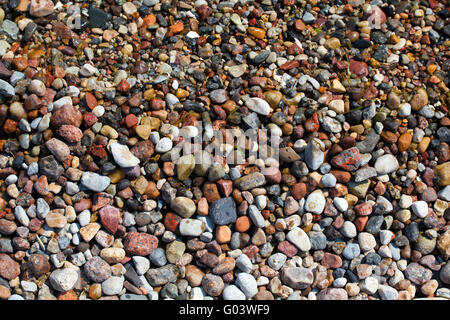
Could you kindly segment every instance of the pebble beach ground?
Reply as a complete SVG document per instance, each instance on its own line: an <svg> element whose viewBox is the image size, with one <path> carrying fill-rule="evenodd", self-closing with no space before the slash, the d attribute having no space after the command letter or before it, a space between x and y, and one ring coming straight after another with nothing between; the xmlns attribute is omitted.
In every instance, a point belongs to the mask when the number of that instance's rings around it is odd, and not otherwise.
<svg viewBox="0 0 450 320"><path fill-rule="evenodd" d="M449 105L450 59L450 6L448 1L353 0L331 1L305 0L172 0L61 0L0 0L0 300L214 300L378 300L450 299L450 122ZM244 136L245 131L256 132L257 141Z"/></svg>

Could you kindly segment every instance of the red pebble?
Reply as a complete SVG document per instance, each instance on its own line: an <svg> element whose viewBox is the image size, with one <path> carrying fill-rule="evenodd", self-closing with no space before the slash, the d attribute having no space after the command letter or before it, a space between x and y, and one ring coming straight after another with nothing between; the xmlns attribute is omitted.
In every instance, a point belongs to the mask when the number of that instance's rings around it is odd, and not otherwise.
<svg viewBox="0 0 450 320"><path fill-rule="evenodd" d="M321 265L326 267L327 268L331 268L335 269L341 267L342 265L342 259L337 255L326 252L323 257L321 261Z"/></svg>
<svg viewBox="0 0 450 320"><path fill-rule="evenodd" d="M83 123L84 127L88 128L90 127L98 121L97 115L96 117L93 113L86 113L83 118Z"/></svg>
<svg viewBox="0 0 450 320"><path fill-rule="evenodd" d="M227 180L221 179L217 181L218 188L224 197L228 197L231 193L233 189L232 185L233 185L232 181L231 180Z"/></svg>
<svg viewBox="0 0 450 320"><path fill-rule="evenodd" d="M125 118L125 126L126 124L127 128L130 128L138 124L138 118L133 114L128 114Z"/></svg>
<svg viewBox="0 0 450 320"><path fill-rule="evenodd" d="M331 160L332 165L333 165L341 169L348 171L353 171L357 170L360 164L362 156L359 152L358 148L354 147L351 148L343 151L336 156Z"/></svg>
<svg viewBox="0 0 450 320"><path fill-rule="evenodd" d="M34 184L34 188L40 195L45 196L49 194L47 177L44 175L43 175L39 177L39 178Z"/></svg>
<svg viewBox="0 0 450 320"><path fill-rule="evenodd" d="M371 214L373 209L371 204L369 202L365 202L355 206L354 208L358 216L367 216Z"/></svg>
<svg viewBox="0 0 450 320"><path fill-rule="evenodd" d="M92 93L88 92L86 92L85 95L85 100L86 104L91 110L95 108L96 107L98 103L96 98Z"/></svg>
<svg viewBox="0 0 450 320"><path fill-rule="evenodd" d="M167 213L164 219L164 225L166 228L167 229L173 232L175 232L176 231L178 226L182 219L181 217L173 213L169 212L170 213Z"/></svg>
<svg viewBox="0 0 450 320"><path fill-rule="evenodd" d="M158 239L154 236L147 233L129 232L126 237L124 241L124 248L127 253L131 255L146 256L152 253L158 246Z"/></svg>
<svg viewBox="0 0 450 320"><path fill-rule="evenodd" d="M120 221L120 214L119 209L109 205L108 205L100 209L99 213L102 226L107 230L113 234L116 232Z"/></svg>
<svg viewBox="0 0 450 320"><path fill-rule="evenodd" d="M126 92L130 89L130 85L124 78L119 84L117 87L117 90L121 92Z"/></svg>
<svg viewBox="0 0 450 320"><path fill-rule="evenodd" d="M278 250L283 253L290 258L291 258L297 254L298 250L297 248L288 241L284 240L278 244Z"/></svg>

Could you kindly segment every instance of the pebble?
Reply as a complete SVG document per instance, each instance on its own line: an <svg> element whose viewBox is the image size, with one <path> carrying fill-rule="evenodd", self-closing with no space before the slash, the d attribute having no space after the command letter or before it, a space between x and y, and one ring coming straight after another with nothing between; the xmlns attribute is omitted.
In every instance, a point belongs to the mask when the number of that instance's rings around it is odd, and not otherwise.
<svg viewBox="0 0 450 320"><path fill-rule="evenodd" d="M5 81L0 79L0 95L5 96L3 97L9 98L13 97L15 95L15 91L14 87L9 84L9 83Z"/></svg>
<svg viewBox="0 0 450 320"><path fill-rule="evenodd" d="M30 221L30 220L25 211L21 206L17 206L14 211L14 215L17 220L23 225L27 227L29 225Z"/></svg>
<svg viewBox="0 0 450 320"><path fill-rule="evenodd" d="M54 7L54 5L52 1L48 0L31 0L30 5L30 13L32 16L39 17L43 17L49 15L53 13Z"/></svg>
<svg viewBox="0 0 450 320"><path fill-rule="evenodd" d="M132 258L134 265L136 271L138 275L143 275L149 270L150 266L150 262L147 258L139 256L133 256Z"/></svg>
<svg viewBox="0 0 450 320"><path fill-rule="evenodd" d="M344 212L347 210L349 205L348 204L347 200L346 200L343 198L336 197L333 199L333 203L334 205L339 211Z"/></svg>
<svg viewBox="0 0 450 320"><path fill-rule="evenodd" d="M321 190L316 190L310 194L306 200L305 205L304 207L306 211L316 214L320 214L323 212L326 202L325 198Z"/></svg>
<svg viewBox="0 0 450 320"><path fill-rule="evenodd" d="M357 233L357 230L354 224L350 221L345 221L340 232L346 237L348 238L352 238L356 237Z"/></svg>
<svg viewBox="0 0 450 320"><path fill-rule="evenodd" d="M311 248L311 243L309 238L307 234L301 229L297 227L296 227L289 231L286 235L286 239L296 246L299 250L304 251L309 251Z"/></svg>
<svg viewBox="0 0 450 320"><path fill-rule="evenodd" d="M179 225L179 229L182 236L189 236L193 237L200 236L205 230L205 223L202 221L194 219L182 219Z"/></svg>
<svg viewBox="0 0 450 320"><path fill-rule="evenodd" d="M65 292L72 289L77 281L78 281L79 276L78 272L71 268L65 268L63 269L58 269L52 272L49 278L50 283L52 287L56 290L61 292Z"/></svg>
<svg viewBox="0 0 450 320"><path fill-rule="evenodd" d="M322 141L318 139L314 138L308 144L305 150L305 160L308 165L309 168L313 170L317 170L322 164L324 161L324 152L325 147Z"/></svg>
<svg viewBox="0 0 450 320"><path fill-rule="evenodd" d="M372 249L376 246L376 241L375 237L371 234L366 232L361 232L358 236L358 242L361 249L366 252L371 250Z"/></svg>
<svg viewBox="0 0 450 320"><path fill-rule="evenodd" d="M321 182L325 187L330 188L334 187L336 184L337 180L334 176L334 175L327 173L322 177Z"/></svg>
<svg viewBox="0 0 450 320"><path fill-rule="evenodd" d="M242 177L235 180L234 183L240 190L245 191L253 189L264 185L265 183L265 179L264 175L258 172L256 172Z"/></svg>
<svg viewBox="0 0 450 320"><path fill-rule="evenodd" d="M131 153L127 146L117 143L112 143L114 144L110 144L110 149L115 161L120 167L125 168L133 167L139 164L140 160Z"/></svg>
<svg viewBox="0 0 450 320"><path fill-rule="evenodd" d="M417 201L413 203L412 203L411 207L414 214L420 218L425 218L428 214L428 204L424 201Z"/></svg>
<svg viewBox="0 0 450 320"><path fill-rule="evenodd" d="M268 115L270 112L270 106L267 102L262 99L258 98L254 97L256 98L253 98L246 100L246 106L251 110L255 112L264 116L264 115Z"/></svg>
<svg viewBox="0 0 450 320"><path fill-rule="evenodd" d="M190 199L186 197L176 197L175 199L171 201L170 205L171 207L176 213L185 218L189 218L195 213L196 207L194 202Z"/></svg>
<svg viewBox="0 0 450 320"><path fill-rule="evenodd" d="M378 289L379 283L377 279L378 278L372 277L371 276L366 278L361 282L360 286L361 290L366 293L372 295L376 293Z"/></svg>
<svg viewBox="0 0 450 320"><path fill-rule="evenodd" d="M237 218L236 207L234 200L230 197L226 197L228 198L223 198L215 201L211 204L210 208L210 212L209 214L216 225L226 225L235 222Z"/></svg>
<svg viewBox="0 0 450 320"><path fill-rule="evenodd" d="M261 228L265 227L266 226L266 222L263 216L256 206L252 205L250 205L248 210L248 214L252 222L256 227Z"/></svg>
<svg viewBox="0 0 450 320"><path fill-rule="evenodd" d="M239 78L247 71L248 65L244 64L242 64L238 65L232 66L228 68L228 73L234 78Z"/></svg>
<svg viewBox="0 0 450 320"><path fill-rule="evenodd" d="M154 264L159 267L166 265L167 261L164 250L161 248L156 248L156 249L152 251L152 252L149 256L150 262Z"/></svg>
<svg viewBox="0 0 450 320"><path fill-rule="evenodd" d="M105 248L101 250L100 255L104 260L110 264L114 264L119 263L122 261L125 256L125 251L121 248Z"/></svg>
<svg viewBox="0 0 450 320"><path fill-rule="evenodd" d="M431 279L432 274L430 270L422 266L417 263L413 262L414 263L410 263L404 271L405 277L409 280L415 284L420 285L424 284L427 281Z"/></svg>
<svg viewBox="0 0 450 320"><path fill-rule="evenodd" d="M219 296L222 292L224 288L224 283L221 277L209 273L204 276L202 280L202 287L207 294L214 297Z"/></svg>
<svg viewBox="0 0 450 320"><path fill-rule="evenodd" d="M20 265L15 261L7 255L3 253L0 253L0 276L6 279L7 280L12 280L18 277L20 273Z"/></svg>
<svg viewBox="0 0 450 320"><path fill-rule="evenodd" d="M399 166L398 161L393 155L389 154L379 157L375 162L375 163L374 167L378 174L379 175L389 174L395 171Z"/></svg>
<svg viewBox="0 0 450 320"><path fill-rule="evenodd" d="M301 267L288 267L282 269L281 276L281 280L286 284L292 288L302 290L306 288L313 283L314 276L311 270Z"/></svg>
<svg viewBox="0 0 450 320"><path fill-rule="evenodd" d="M124 248L126 253L134 255L145 256L151 254L153 250L157 248L159 240L154 236L147 233L130 232L127 235L124 242Z"/></svg>
<svg viewBox="0 0 450 320"><path fill-rule="evenodd" d="M173 145L172 140L166 137L164 137L158 141L155 147L155 151L159 153L163 153L167 152L171 150Z"/></svg>
<svg viewBox="0 0 450 320"><path fill-rule="evenodd" d="M243 272L249 273L252 271L253 267L253 266L249 258L246 254L241 254L236 260L236 267Z"/></svg>
<svg viewBox="0 0 450 320"><path fill-rule="evenodd" d="M440 276L440 280L446 284L450 284L450 264L447 262L441 269L439 274Z"/></svg>
<svg viewBox="0 0 450 320"><path fill-rule="evenodd" d="M102 176L98 174L90 172L84 172L81 178L81 182L83 186L92 191L97 192L101 192L105 190L108 186L110 183L110 178L105 176Z"/></svg>
<svg viewBox="0 0 450 320"><path fill-rule="evenodd" d="M63 142L55 138L52 138L45 143L46 148L54 155L56 159L62 162L66 160L69 156L70 154L70 150L68 146Z"/></svg>
<svg viewBox="0 0 450 320"><path fill-rule="evenodd" d="M124 281L123 277L112 276L106 280L102 283L102 292L107 295L111 295L110 296L119 294L122 290Z"/></svg>
<svg viewBox="0 0 450 320"><path fill-rule="evenodd" d="M346 259L351 260L359 256L360 252L360 248L358 244L354 243L348 243L344 249L342 253L343 255Z"/></svg>
<svg viewBox="0 0 450 320"><path fill-rule="evenodd" d="M224 288L222 295L225 301L226 300L246 300L246 295L235 285L229 285Z"/></svg>
<svg viewBox="0 0 450 320"><path fill-rule="evenodd" d="M178 159L177 164L177 175L178 179L182 181L187 179L195 169L195 159L193 155L191 154L192 155L187 155L182 157Z"/></svg>
<svg viewBox="0 0 450 320"><path fill-rule="evenodd" d="M253 276L247 273L239 273L236 278L236 286L244 293L247 298L251 298L257 294L258 290L256 280Z"/></svg>
<svg viewBox="0 0 450 320"><path fill-rule="evenodd" d="M281 253L277 253L273 255L271 255L268 259L268 265L275 270L279 270L284 264L286 262L287 256Z"/></svg>

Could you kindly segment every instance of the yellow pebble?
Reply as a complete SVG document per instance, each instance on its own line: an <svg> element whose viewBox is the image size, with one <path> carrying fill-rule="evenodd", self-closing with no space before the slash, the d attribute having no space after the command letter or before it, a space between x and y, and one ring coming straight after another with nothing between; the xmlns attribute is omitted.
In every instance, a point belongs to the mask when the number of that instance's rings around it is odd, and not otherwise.
<svg viewBox="0 0 450 320"><path fill-rule="evenodd" d="M72 160L72 163L71 164L73 168L78 168L79 164L79 158L76 156L74 156Z"/></svg>
<svg viewBox="0 0 450 320"><path fill-rule="evenodd" d="M390 42L394 44L397 44L400 40L400 39L397 35L393 34L392 34L390 38Z"/></svg>
<svg viewBox="0 0 450 320"><path fill-rule="evenodd" d="M160 126L161 122L161 120L157 118L153 117L143 117L140 122L141 125L149 125L151 128L151 130L158 130Z"/></svg>
<svg viewBox="0 0 450 320"><path fill-rule="evenodd" d="M176 90L176 94L177 98L181 99L183 98L187 98L189 96L189 92L188 91L181 88L179 88Z"/></svg>
<svg viewBox="0 0 450 320"><path fill-rule="evenodd" d="M264 29L253 27L249 27L248 30L249 33L256 38L261 40L265 38L266 32Z"/></svg>
<svg viewBox="0 0 450 320"><path fill-rule="evenodd" d="M436 71L437 67L435 64L430 64L432 65L428 65L427 68L427 72L431 75Z"/></svg>
<svg viewBox="0 0 450 320"><path fill-rule="evenodd" d="M352 194L348 194L344 196L345 200L348 202L349 206L352 206L356 204L358 200L358 197Z"/></svg>
<svg viewBox="0 0 450 320"><path fill-rule="evenodd" d="M128 44L124 45L124 46L121 51L122 53L123 54L127 56L131 55L133 51L133 49L132 45Z"/></svg>
<svg viewBox="0 0 450 320"><path fill-rule="evenodd" d="M118 138L118 134L116 130L110 126L108 125L104 125L100 131L101 134L111 139L116 139Z"/></svg>
<svg viewBox="0 0 450 320"><path fill-rule="evenodd" d="M149 138L151 131L151 127L148 125L138 125L135 130L137 135L143 139L146 140Z"/></svg>
<svg viewBox="0 0 450 320"><path fill-rule="evenodd" d="M121 169L117 168L109 175L109 176L111 183L115 184L119 182L121 180L125 178L125 174Z"/></svg>

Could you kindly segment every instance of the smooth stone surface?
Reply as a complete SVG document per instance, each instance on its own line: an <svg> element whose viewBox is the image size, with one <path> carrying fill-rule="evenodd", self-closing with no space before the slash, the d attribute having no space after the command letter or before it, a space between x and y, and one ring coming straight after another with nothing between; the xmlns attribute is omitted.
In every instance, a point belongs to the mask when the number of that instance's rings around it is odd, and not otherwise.
<svg viewBox="0 0 450 320"><path fill-rule="evenodd" d="M286 239L296 246L299 250L304 251L309 251L311 248L311 243L309 238L307 234L301 229L297 227L296 227L289 231L286 235Z"/></svg>
<svg viewBox="0 0 450 320"><path fill-rule="evenodd" d="M244 293L247 298L251 298L257 294L258 290L256 280L253 276L247 273L239 273L236 278L235 282L237 287L239 287L242 292Z"/></svg>
<svg viewBox="0 0 450 320"><path fill-rule="evenodd" d="M391 154L387 154L378 158L375 162L375 163L374 167L378 174L379 175L389 174L395 171L399 166L397 159L392 155Z"/></svg>
<svg viewBox="0 0 450 320"><path fill-rule="evenodd" d="M226 197L228 198L223 198L215 201L210 205L210 209L209 214L211 218L216 225L226 225L235 222L237 218L236 207L234 200L230 197Z"/></svg>
<svg viewBox="0 0 450 320"><path fill-rule="evenodd" d="M109 147L116 163L121 167L125 167L125 168L137 166L140 162L140 160L133 155L130 151L126 145L124 145L117 143L112 143Z"/></svg>
<svg viewBox="0 0 450 320"><path fill-rule="evenodd" d="M110 182L110 178L105 176L102 176L96 173L90 172L84 172L81 178L81 182L83 186L92 191L98 192L102 192L103 191L109 186Z"/></svg>
<svg viewBox="0 0 450 320"><path fill-rule="evenodd" d="M66 268L62 269L58 269L52 272L49 278L51 286L56 290L61 292L65 292L72 289L77 281L79 277L78 272L73 269L69 268Z"/></svg>

